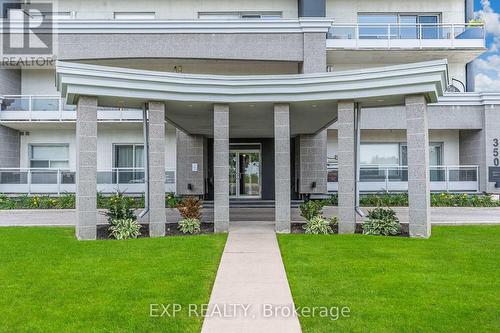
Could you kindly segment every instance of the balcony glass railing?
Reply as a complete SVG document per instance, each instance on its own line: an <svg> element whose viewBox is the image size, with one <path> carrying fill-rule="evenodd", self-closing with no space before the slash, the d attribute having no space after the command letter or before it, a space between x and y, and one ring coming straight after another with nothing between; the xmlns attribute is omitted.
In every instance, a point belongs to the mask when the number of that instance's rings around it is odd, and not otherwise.
<svg viewBox="0 0 500 333"><path fill-rule="evenodd" d="M449 41L456 41L453 45L460 45L468 40L482 40L484 43L485 35L484 26L476 24L472 25L466 24L425 24L333 24L327 35L328 40L336 40L342 45L342 41L357 40L368 45L373 46L373 41L385 42L387 43L392 40L396 41L400 40L407 41L413 40L420 41L420 46L425 46L426 41L436 40Z"/></svg>
<svg viewBox="0 0 500 333"><path fill-rule="evenodd" d="M479 192L478 166L432 166L429 168L431 185L431 190L436 191L465 192ZM361 191L373 192L386 191L406 191L408 179L408 166L389 166L365 165L360 167L360 187ZM330 191L336 191L336 183L338 183L338 167L334 164L328 164L328 182Z"/></svg>
<svg viewBox="0 0 500 333"><path fill-rule="evenodd" d="M27 168L5 168L0 170L0 193L23 194L27 194L42 193L47 194L74 193L76 188L76 172L67 170L59 169ZM97 191L108 193L112 193L118 191L123 191L131 193L139 193L144 192L144 168L116 168L109 170L97 170ZM166 192L175 192L175 171L171 170L165 171L166 179L165 184L166 188Z"/></svg>
<svg viewBox="0 0 500 333"><path fill-rule="evenodd" d="M327 35L328 39L350 40L354 39L389 40L393 39L398 40L409 40L414 39L423 40L442 39L446 40L457 39L484 39L485 35L484 26L476 24L472 25L464 24L333 24Z"/></svg>
<svg viewBox="0 0 500 333"><path fill-rule="evenodd" d="M57 96L46 96L26 95L24 96L6 96L0 97L0 120L72 120L76 119L76 105L66 105L65 100ZM133 120L142 119L142 110L133 108L104 107L98 106L98 119L107 120Z"/></svg>

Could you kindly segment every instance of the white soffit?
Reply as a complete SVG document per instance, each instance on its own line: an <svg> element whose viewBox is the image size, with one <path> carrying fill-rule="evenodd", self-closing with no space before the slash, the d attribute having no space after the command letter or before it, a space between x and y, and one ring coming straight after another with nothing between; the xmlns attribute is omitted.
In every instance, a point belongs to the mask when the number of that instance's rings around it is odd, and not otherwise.
<svg viewBox="0 0 500 333"><path fill-rule="evenodd" d="M447 60L427 62L340 72L307 74L281 75L260 75L240 76L183 74L129 69L75 63L57 62L57 87L70 104L75 104L79 95L98 96L102 106L115 104L114 99L119 99L132 107L151 100L194 102L221 102L225 103L268 102L296 102L338 100L353 100L367 105L382 106L388 104L400 104L404 102L404 96L414 94L425 94L429 102L437 102L447 84Z"/></svg>

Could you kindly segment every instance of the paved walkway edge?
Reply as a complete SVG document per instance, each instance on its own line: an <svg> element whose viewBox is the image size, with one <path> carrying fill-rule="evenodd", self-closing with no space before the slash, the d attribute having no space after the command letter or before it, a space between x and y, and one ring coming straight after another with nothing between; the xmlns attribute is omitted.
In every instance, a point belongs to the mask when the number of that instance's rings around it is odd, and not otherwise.
<svg viewBox="0 0 500 333"><path fill-rule="evenodd" d="M301 333L299 319L293 315L294 304L274 229L274 223L266 222L231 223L228 239L223 253L210 299L207 316L204 321L202 329L203 333L247 332L252 333L286 333Z"/></svg>

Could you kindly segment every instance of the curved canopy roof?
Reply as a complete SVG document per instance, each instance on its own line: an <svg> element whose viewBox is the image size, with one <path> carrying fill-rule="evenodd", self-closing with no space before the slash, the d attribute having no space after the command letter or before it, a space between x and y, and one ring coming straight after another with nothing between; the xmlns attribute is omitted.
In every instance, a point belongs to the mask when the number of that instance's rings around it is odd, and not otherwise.
<svg viewBox="0 0 500 333"><path fill-rule="evenodd" d="M354 100L365 105L387 105L403 103L405 94L425 94L429 102L436 102L446 86L447 74L447 64L445 60L435 61L367 69L325 73L286 75L255 75L241 76L184 74L141 70L62 62L57 62L57 87L67 99L68 103L74 104L79 95L98 96L100 104L104 106L137 106L149 100L222 103L295 102L341 100Z"/></svg>
<svg viewBox="0 0 500 333"><path fill-rule="evenodd" d="M315 133L327 127L335 121L337 116L337 101L342 100L350 100L360 103L363 107L397 105L404 104L405 96L413 94L424 94L429 102L437 102L447 84L447 62L443 60L428 62L339 72L285 75L251 75L239 76L186 74L162 72L64 62L57 62L57 86L69 104L76 104L78 97L83 95L96 96L100 106L123 107L140 107L149 101L165 101L167 111L167 120L187 133L205 135L211 135L213 131L213 103L229 103L231 111L231 136L236 137L273 137L273 119L272 112L274 103L290 103L291 135Z"/></svg>

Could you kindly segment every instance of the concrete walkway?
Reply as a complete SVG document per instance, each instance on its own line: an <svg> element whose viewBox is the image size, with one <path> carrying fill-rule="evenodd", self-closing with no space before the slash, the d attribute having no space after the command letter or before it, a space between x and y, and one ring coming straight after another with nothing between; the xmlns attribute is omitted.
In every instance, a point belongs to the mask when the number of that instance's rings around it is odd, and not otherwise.
<svg viewBox="0 0 500 333"><path fill-rule="evenodd" d="M294 305L274 230L274 223L266 222L231 223L228 239L223 254L211 296L208 314L204 321L202 333L222 333L226 332L235 333L282 332L290 333L301 332L300 324L297 317L292 315L288 316L289 310L293 310Z"/></svg>

